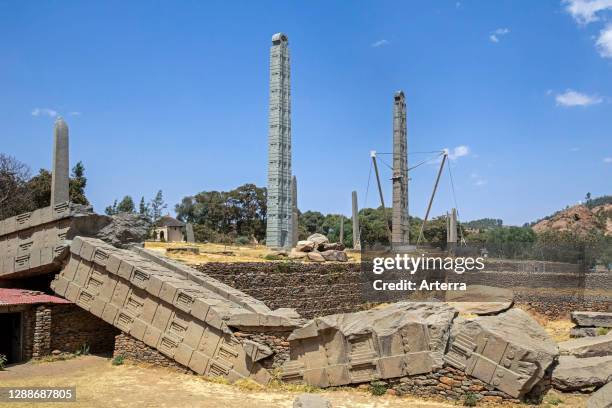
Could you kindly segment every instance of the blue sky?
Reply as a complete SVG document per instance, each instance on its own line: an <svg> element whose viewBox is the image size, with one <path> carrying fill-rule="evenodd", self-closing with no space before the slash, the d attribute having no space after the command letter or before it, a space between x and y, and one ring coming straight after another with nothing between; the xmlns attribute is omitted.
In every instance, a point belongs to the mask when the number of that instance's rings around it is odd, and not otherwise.
<svg viewBox="0 0 612 408"><path fill-rule="evenodd" d="M467 220L484 217L502 218L507 224L523 224L580 200L588 191L595 195L612 194L612 1L454 1L278 2L264 1L206 2L202 1L156 2L0 1L0 151L15 156L33 168L50 167L54 115L62 114L71 128L71 162L84 161L89 181L87 192L97 211L125 195L152 197L161 188L171 208L184 196L207 190L229 189L248 182L266 184L267 144L268 53L272 34L281 31L289 35L292 63L293 169L298 178L300 210L350 214L350 191L357 190L363 206L370 165L369 151L390 152L392 137L392 96L400 88L407 97L409 148L413 152L449 149L460 219ZM423 216L438 165L429 163L411 172L410 213ZM438 215L454 205L447 171L432 212ZM387 199L390 204L390 171L382 164ZM378 205L372 184L366 205ZM412 165L429 156L414 154L408 158Z"/></svg>

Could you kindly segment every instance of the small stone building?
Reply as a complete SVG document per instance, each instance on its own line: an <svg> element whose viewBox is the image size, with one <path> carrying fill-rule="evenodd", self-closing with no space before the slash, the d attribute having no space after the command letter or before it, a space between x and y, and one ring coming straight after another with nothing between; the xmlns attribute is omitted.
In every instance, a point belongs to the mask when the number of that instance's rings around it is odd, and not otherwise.
<svg viewBox="0 0 612 408"><path fill-rule="evenodd" d="M118 330L67 300L28 289L0 288L0 354L5 355L7 364L18 363L50 354L54 350L65 352L74 352L85 347L92 352L108 352L113 350L114 344L114 338Z"/></svg>
<svg viewBox="0 0 612 408"><path fill-rule="evenodd" d="M185 224L182 222L172 217L168 216L164 216L158 220L154 229L154 240L162 242L185 242L184 234Z"/></svg>

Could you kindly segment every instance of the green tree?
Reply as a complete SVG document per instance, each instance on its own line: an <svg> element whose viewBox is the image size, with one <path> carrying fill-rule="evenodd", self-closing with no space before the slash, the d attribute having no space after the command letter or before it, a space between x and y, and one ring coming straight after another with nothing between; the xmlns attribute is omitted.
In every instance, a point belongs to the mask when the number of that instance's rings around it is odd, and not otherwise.
<svg viewBox="0 0 612 408"><path fill-rule="evenodd" d="M119 203L116 208L117 212L122 213L133 213L135 210L135 205L133 200L131 196L127 195L119 202Z"/></svg>
<svg viewBox="0 0 612 408"><path fill-rule="evenodd" d="M105 214L109 215L109 216L118 214L118 204L116 199L115 199L113 204L105 208Z"/></svg>
<svg viewBox="0 0 612 408"><path fill-rule="evenodd" d="M30 170L28 166L11 156L0 153L0 220L9 217L25 212L31 211L33 208L31 193L28 187L28 180L30 177Z"/></svg>
<svg viewBox="0 0 612 408"><path fill-rule="evenodd" d="M50 205L51 187L51 174L48 170L44 169L40 169L38 174L30 179L28 182L28 188L31 192L32 196L32 201L35 208L42 208L46 207Z"/></svg>
<svg viewBox="0 0 612 408"><path fill-rule="evenodd" d="M72 176L70 180L69 188L70 194L70 201L73 203L85 205L89 205L89 202L85 194L85 188L87 183L87 179L85 176L85 168L82 162L80 161L72 168Z"/></svg>
<svg viewBox="0 0 612 408"><path fill-rule="evenodd" d="M152 218L151 217L150 210L150 206L149 204L145 202L144 196L142 196L139 205L139 214L144 216L148 219Z"/></svg>
<svg viewBox="0 0 612 408"><path fill-rule="evenodd" d="M220 241L227 242L230 237L243 237L254 238L260 241L265 238L266 228L266 188L260 188L253 184L246 184L227 192L219 191L205 191L192 196L184 197L181 202L175 206L175 211L179 220L194 223L194 234L201 240Z"/></svg>
<svg viewBox="0 0 612 408"><path fill-rule="evenodd" d="M151 220L154 226L158 220L162 217L163 211L167 208L167 204L164 202L162 190L159 190L155 196L151 201L150 205L151 211Z"/></svg>

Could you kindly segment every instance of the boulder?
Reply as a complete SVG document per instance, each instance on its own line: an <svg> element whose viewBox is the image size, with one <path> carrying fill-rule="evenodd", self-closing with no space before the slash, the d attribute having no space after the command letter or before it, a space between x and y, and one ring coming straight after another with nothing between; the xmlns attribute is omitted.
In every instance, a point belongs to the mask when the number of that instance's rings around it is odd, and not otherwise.
<svg viewBox="0 0 612 408"><path fill-rule="evenodd" d="M558 365L554 370L552 374L552 385L554 388L564 392L575 391L592 391L594 388L602 386L612 380L612 356L579 358L572 356L560 356Z"/></svg>
<svg viewBox="0 0 612 408"><path fill-rule="evenodd" d="M71 220L71 225L66 238L70 240L77 236L102 239L101 240L116 247L126 249L135 244L139 244L143 243L147 236L150 229L150 223L145 216L139 214L127 213L122 213L110 216L94 214L83 214L76 216Z"/></svg>
<svg viewBox="0 0 612 408"><path fill-rule="evenodd" d="M612 355L612 333L602 336L579 338L559 343L559 350L561 355L572 355L580 358Z"/></svg>
<svg viewBox="0 0 612 408"><path fill-rule="evenodd" d="M298 241L295 248L297 251L304 252L309 252L314 250L315 248L315 243L311 241L307 240L301 240L303 241Z"/></svg>
<svg viewBox="0 0 612 408"><path fill-rule="evenodd" d="M375 379L384 379L429 373L442 367L443 363L442 357L448 341L451 323L457 312L452 308L440 302L431 303L401 302L366 311L318 317L292 332L288 339L290 343L291 357L282 367L282 378L286 381L302 381L310 385L322 387L367 383Z"/></svg>
<svg viewBox="0 0 612 408"><path fill-rule="evenodd" d="M466 291L446 291L446 300L449 305L455 308L461 313L470 313L480 315L485 315L496 314L507 310L512 307L514 299L513 291L508 289L482 285L469 285Z"/></svg>
<svg viewBox="0 0 612 408"><path fill-rule="evenodd" d="M348 259L347 255L343 251L333 250L328 250L320 253L324 258L325 260L330 261L335 261L344 262L348 261Z"/></svg>
<svg viewBox="0 0 612 408"><path fill-rule="evenodd" d="M288 256L291 259L302 259L307 257L307 252L302 252L300 251L296 248L292 248Z"/></svg>
<svg viewBox="0 0 612 408"><path fill-rule="evenodd" d="M307 240L313 242L315 246L315 248L318 248L323 245L329 243L329 239L324 235L323 234L315 233L307 238Z"/></svg>
<svg viewBox="0 0 612 408"><path fill-rule="evenodd" d="M345 249L345 246L341 243L323 243L322 246L321 251L333 250L337 250L341 251Z"/></svg>
<svg viewBox="0 0 612 408"><path fill-rule="evenodd" d="M332 406L330 401L322 396L314 394L304 394L297 396L293 403L293 408L331 408Z"/></svg>
<svg viewBox="0 0 612 408"><path fill-rule="evenodd" d="M591 396L587 402L587 408L612 408L612 381L602 387Z"/></svg>
<svg viewBox="0 0 612 408"><path fill-rule="evenodd" d="M465 372L469 375L475 377L516 398L522 397L543 378L547 369L555 360L558 355L557 346L543 328L525 312L519 309L512 309L506 312L493 316L482 316L471 319L459 319L454 322L453 335L448 352L443 358L446 363Z"/></svg>
<svg viewBox="0 0 612 408"><path fill-rule="evenodd" d="M325 258L323 257L321 253L314 251L313 252L309 252L307 253L307 257L310 261L317 262L325 262Z"/></svg>
<svg viewBox="0 0 612 408"><path fill-rule="evenodd" d="M595 327L601 327L612 328L612 312L572 312L571 317L572 321L578 326Z"/></svg>
<svg viewBox="0 0 612 408"><path fill-rule="evenodd" d="M572 338L593 337L598 336L598 329L593 327L574 327L570 329L570 337Z"/></svg>

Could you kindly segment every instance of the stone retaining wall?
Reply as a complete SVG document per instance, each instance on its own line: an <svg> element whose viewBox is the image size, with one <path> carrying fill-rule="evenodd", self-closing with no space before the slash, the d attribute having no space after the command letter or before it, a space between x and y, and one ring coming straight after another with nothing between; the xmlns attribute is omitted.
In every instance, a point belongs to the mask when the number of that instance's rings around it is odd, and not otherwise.
<svg viewBox="0 0 612 408"><path fill-rule="evenodd" d="M479 380L466 375L464 372L450 367L445 367L431 374L413 376L390 380L388 383L392 394L401 395L426 396L437 396L442 397L448 400L465 400L471 393L478 401L485 402L497 402L508 401L518 403L519 401L487 384Z"/></svg>
<svg viewBox="0 0 612 408"><path fill-rule="evenodd" d="M96 353L112 352L114 347L115 337L119 332L119 330L76 305L72 304L53 305L50 312L51 332L50 341L50 347L51 351L56 350L73 353L85 346L89 347L89 352Z"/></svg>
<svg viewBox="0 0 612 408"><path fill-rule="evenodd" d="M330 263L322 264L291 262L266 262L262 263L208 263L197 265L197 269L264 302L272 309L283 307L295 308L306 319L330 314L352 312L362 310L366 303L362 294L361 269L360 264L350 263ZM531 291L527 289L549 288L554 289L589 289L612 288L612 273L583 273L577 265L546 262L505 261L491 263L486 272L463 274L468 283L511 288L515 289L516 303L522 305L553 318L567 316L572 310L587 310L608 311L612 306L609 296L581 295L581 291L577 290L575 295L556 293L545 293L537 290ZM527 287L524 294L518 286Z"/></svg>
<svg viewBox="0 0 612 408"><path fill-rule="evenodd" d="M352 312L361 309L362 303L360 273L360 264L350 263L314 264L295 262L276 262L248 263L209 263L198 265L197 269L264 302L272 309L283 307L295 308L301 315L307 318L338 313Z"/></svg>
<svg viewBox="0 0 612 408"><path fill-rule="evenodd" d="M193 371L186 367L167 357L156 350L148 346L144 343L123 332L115 337L115 346L113 354L113 357L121 356L128 360L138 362L142 362L150 364L174 369L174 370L185 373L193 373Z"/></svg>

